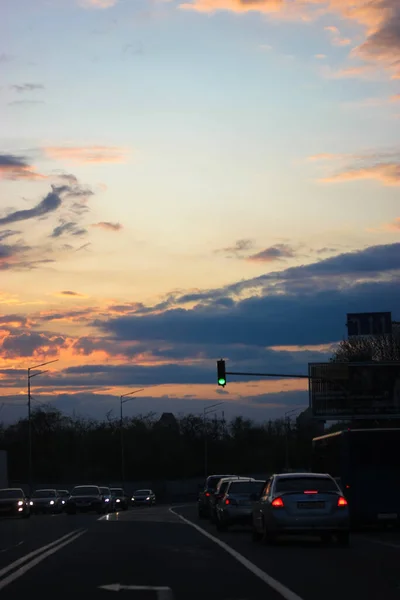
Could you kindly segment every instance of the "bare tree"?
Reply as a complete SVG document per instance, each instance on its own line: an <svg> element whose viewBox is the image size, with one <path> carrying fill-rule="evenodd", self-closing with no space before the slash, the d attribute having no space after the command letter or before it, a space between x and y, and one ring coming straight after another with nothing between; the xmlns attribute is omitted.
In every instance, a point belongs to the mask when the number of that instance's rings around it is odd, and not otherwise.
<svg viewBox="0 0 400 600"><path fill-rule="evenodd" d="M341 341L336 349L332 358L332 362L364 362L368 361L385 362L400 361L400 334L398 332L388 335L354 337Z"/></svg>

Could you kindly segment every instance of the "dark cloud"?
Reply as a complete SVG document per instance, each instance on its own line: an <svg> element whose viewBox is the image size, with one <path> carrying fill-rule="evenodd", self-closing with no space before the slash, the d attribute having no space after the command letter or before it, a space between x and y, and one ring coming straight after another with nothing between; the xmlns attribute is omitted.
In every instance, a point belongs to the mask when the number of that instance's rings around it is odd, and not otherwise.
<svg viewBox="0 0 400 600"><path fill-rule="evenodd" d="M255 262L272 262L277 261L288 258L292 258L296 256L294 249L290 245L286 244L277 244L277 245L269 247L259 252L254 254L247 257L247 260Z"/></svg>
<svg viewBox="0 0 400 600"><path fill-rule="evenodd" d="M228 258L233 258L231 257L237 258L241 257L243 253L248 251L253 248L253 241L250 239L238 239L233 246L223 248L215 250L216 253L222 253L226 254Z"/></svg>
<svg viewBox="0 0 400 600"><path fill-rule="evenodd" d="M46 354L46 356L54 356L58 354L60 348L65 345L65 338L61 336L51 336L41 333L29 332L18 334L10 334L4 339L1 349L1 355L5 358L15 358L31 356L35 354L40 356Z"/></svg>
<svg viewBox="0 0 400 600"><path fill-rule="evenodd" d="M45 88L43 84L31 83L25 83L21 84L15 84L10 86L11 89L18 92L19 93L30 92L38 90L44 90Z"/></svg>
<svg viewBox="0 0 400 600"><path fill-rule="evenodd" d="M37 205L30 209L15 211L4 217L0 218L0 225L4 225L34 218L41 217L57 210L61 206L62 200L60 196L60 192L53 187L53 190L46 195L44 199L40 201Z"/></svg>
<svg viewBox="0 0 400 600"><path fill-rule="evenodd" d="M95 322L99 328L116 339L129 341L160 340L176 343L223 344L239 344L263 346L320 344L339 341L345 333L346 312L363 312L396 309L400 302L400 243L384 246L375 246L361 251L344 254L315 263L265 275L229 286L197 295L198 304L192 309L173 308L157 314L123 316ZM233 305L220 305L220 299L248 290L255 290L261 287L261 294L235 301ZM368 277L374 276L376 280L366 281Z"/></svg>
<svg viewBox="0 0 400 600"><path fill-rule="evenodd" d="M0 231L0 242L1 242L8 238L21 233L22 232L18 231L8 229L6 230Z"/></svg>
<svg viewBox="0 0 400 600"><path fill-rule="evenodd" d="M67 290L59 292L61 295L66 296L80 297L83 295L76 292L68 290Z"/></svg>
<svg viewBox="0 0 400 600"><path fill-rule="evenodd" d="M78 223L70 221L68 222L61 220L60 225L56 226L53 230L50 237L57 238L61 236L66 234L76 236L86 235L87 230L79 226Z"/></svg>
<svg viewBox="0 0 400 600"><path fill-rule="evenodd" d="M27 158L10 154L1 153L0 156L0 177L11 180L36 180L45 179L46 177L37 172L29 162Z"/></svg>
<svg viewBox="0 0 400 600"><path fill-rule="evenodd" d="M380 4L382 9L386 10L387 18L383 20L381 24L367 39L358 50L360 54L366 58L375 58L387 60L398 66L400 53L400 8L397 0L382 0Z"/></svg>

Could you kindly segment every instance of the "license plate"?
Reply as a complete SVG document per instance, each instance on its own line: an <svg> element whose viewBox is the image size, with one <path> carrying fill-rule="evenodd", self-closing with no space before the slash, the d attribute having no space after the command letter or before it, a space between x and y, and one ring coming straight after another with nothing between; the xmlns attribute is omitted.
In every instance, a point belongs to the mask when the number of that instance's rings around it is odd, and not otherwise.
<svg viewBox="0 0 400 600"><path fill-rule="evenodd" d="M80 506L81 506L85 507L90 506L90 503L88 502L81 502L77 504Z"/></svg>
<svg viewBox="0 0 400 600"><path fill-rule="evenodd" d="M378 519L381 520L394 520L398 518L398 514L396 513L382 513L378 514Z"/></svg>
<svg viewBox="0 0 400 600"><path fill-rule="evenodd" d="M316 501L318 502L298 502L297 504L298 508L303 509L321 509L325 508L325 502L321 501Z"/></svg>

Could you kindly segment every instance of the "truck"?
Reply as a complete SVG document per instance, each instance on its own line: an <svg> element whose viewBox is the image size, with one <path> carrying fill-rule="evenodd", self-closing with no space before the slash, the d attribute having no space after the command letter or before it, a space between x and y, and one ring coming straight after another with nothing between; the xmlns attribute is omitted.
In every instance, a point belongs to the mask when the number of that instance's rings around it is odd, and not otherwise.
<svg viewBox="0 0 400 600"><path fill-rule="evenodd" d="M358 429L348 428L337 432L316 437L312 441L312 462L311 467L313 472L329 473L339 484L349 504L350 517L353 527L382 523L400 525L400 428L390 428Z"/></svg>

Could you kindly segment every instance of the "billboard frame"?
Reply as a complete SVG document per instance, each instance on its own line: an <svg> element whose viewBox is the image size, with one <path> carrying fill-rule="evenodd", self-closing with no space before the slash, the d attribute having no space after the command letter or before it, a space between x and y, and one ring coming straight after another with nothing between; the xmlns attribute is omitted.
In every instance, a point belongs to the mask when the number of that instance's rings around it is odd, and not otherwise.
<svg viewBox="0 0 400 600"><path fill-rule="evenodd" d="M380 368L384 367L398 369L398 377L394 373L394 384L393 393L395 390L395 385L398 378L400 384L400 361L395 361L375 362L372 361L368 362L321 362L308 364L309 394L309 405L313 418L317 420L369 420L396 419L400 419L400 393L398 404L385 405L389 412L363 412L357 413L357 411L349 412L341 412L339 407L335 412L334 408L328 409L328 404L334 405L335 401L339 402L352 404L356 400L351 398L351 392L346 385L351 379L349 376L344 377L346 370L349 375L351 369L355 367L374 368ZM326 410L324 414L318 413L318 407L315 406L317 401L316 394L325 395ZM334 371L335 365L338 376L332 378L328 376L329 370ZM371 404L379 399L382 400L380 396L370 397ZM321 367L320 377L315 375L315 368ZM336 390L328 389L329 384L333 384ZM323 400L321 397L318 401L322 404ZM325 369L327 374L323 375Z"/></svg>

